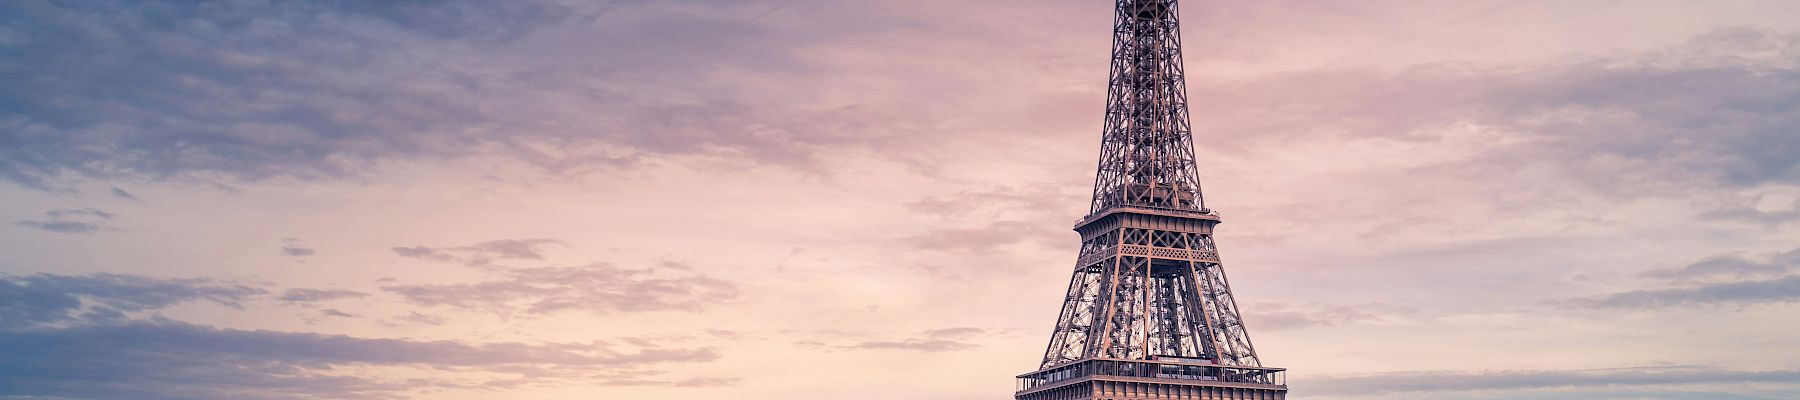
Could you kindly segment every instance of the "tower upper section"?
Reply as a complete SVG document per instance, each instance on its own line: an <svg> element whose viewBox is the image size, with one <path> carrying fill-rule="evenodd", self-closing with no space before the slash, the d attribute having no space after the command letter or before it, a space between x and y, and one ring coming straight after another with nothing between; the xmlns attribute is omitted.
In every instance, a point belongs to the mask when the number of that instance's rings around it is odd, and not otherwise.
<svg viewBox="0 0 1800 400"><path fill-rule="evenodd" d="M1089 216L1115 206L1128 206L1195 211L1205 210L1196 170L1182 60L1176 0L1117 0L1112 58L1104 132Z"/></svg>

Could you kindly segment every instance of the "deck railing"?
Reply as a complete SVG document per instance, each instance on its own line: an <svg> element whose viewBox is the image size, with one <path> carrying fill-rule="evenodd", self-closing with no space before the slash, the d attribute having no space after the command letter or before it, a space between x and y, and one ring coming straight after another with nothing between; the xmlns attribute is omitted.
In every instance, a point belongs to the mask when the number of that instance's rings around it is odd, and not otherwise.
<svg viewBox="0 0 1800 400"><path fill-rule="evenodd" d="M1148 360L1085 359L1018 376L1017 391L1024 392L1039 387L1084 378L1098 377L1141 378L1208 383L1216 382L1277 388L1285 388L1285 369L1277 368L1219 365L1206 360L1164 358Z"/></svg>

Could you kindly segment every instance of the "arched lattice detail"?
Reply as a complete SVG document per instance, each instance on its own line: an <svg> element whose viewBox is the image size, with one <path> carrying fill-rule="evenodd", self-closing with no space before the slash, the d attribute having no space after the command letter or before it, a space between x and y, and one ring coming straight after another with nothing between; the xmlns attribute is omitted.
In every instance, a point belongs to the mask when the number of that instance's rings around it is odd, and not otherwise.
<svg viewBox="0 0 1800 400"><path fill-rule="evenodd" d="M1211 233L1219 217L1205 207L1199 184L1183 72L1176 0L1117 0L1113 48L1103 139L1089 215L1077 226L1084 238L1056 326L1041 363L1045 369L1087 358L1150 359L1159 356L1205 359L1224 365L1255 367L1261 366L1234 301Z"/></svg>

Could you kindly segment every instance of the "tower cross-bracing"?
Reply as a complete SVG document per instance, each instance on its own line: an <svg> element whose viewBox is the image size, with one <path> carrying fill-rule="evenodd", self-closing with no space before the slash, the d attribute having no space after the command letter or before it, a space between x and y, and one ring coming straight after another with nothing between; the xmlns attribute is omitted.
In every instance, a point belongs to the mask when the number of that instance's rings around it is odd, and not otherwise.
<svg viewBox="0 0 1800 400"><path fill-rule="evenodd" d="M1220 261L1213 234L1220 215L1205 206L1198 179L1182 61L1177 0L1116 0L1110 76L1100 154L1089 213L1074 227L1083 240L1063 303L1038 371L1019 376L1017 399L1141 399L1188 398L1221 399L1285 399L1285 369L1263 367L1248 335Z"/></svg>

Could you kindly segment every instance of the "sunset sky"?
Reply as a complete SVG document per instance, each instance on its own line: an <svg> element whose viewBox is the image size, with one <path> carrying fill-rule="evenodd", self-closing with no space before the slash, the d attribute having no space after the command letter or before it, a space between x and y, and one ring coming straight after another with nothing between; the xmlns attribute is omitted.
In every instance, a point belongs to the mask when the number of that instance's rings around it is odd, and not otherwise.
<svg viewBox="0 0 1800 400"><path fill-rule="evenodd" d="M1105 94L1113 2L1103 0L231 1L0 1L0 399L1008 399L1015 375L1037 368L1077 252L1073 222L1087 213ZM1293 399L1800 399L1800 19L1800 1L1209 1L1183 0L1183 39L1200 173L1209 205L1223 215L1217 241L1250 334L1265 365L1289 368Z"/></svg>

